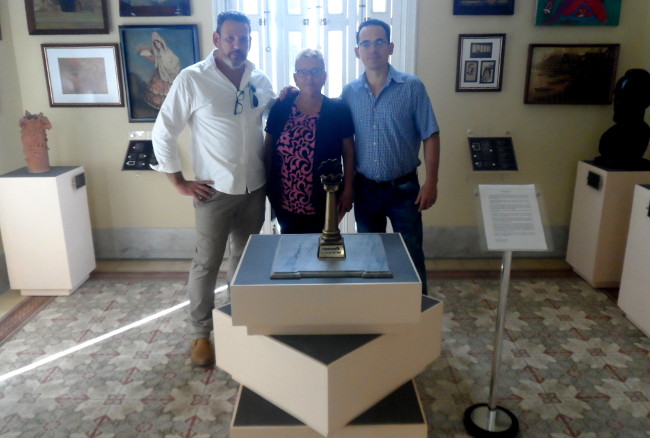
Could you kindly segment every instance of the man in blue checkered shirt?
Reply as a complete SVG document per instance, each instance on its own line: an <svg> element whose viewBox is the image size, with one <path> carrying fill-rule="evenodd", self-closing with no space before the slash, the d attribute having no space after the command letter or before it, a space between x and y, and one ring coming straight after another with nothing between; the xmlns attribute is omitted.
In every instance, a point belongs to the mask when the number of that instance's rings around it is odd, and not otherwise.
<svg viewBox="0 0 650 438"><path fill-rule="evenodd" d="M355 53L365 66L365 73L358 79L345 86L341 97L350 107L355 125L356 167L354 208L358 232L385 232L388 217L394 231L401 233L422 282L422 293L427 294L425 261L422 246L423 237L422 212L436 203L440 147L439 130L431 103L423 83L415 76L396 71L388 62L394 46L390 39L390 26L381 20L369 19L359 26ZM425 167L424 183L420 186L416 168L421 164L418 152L422 143Z"/></svg>

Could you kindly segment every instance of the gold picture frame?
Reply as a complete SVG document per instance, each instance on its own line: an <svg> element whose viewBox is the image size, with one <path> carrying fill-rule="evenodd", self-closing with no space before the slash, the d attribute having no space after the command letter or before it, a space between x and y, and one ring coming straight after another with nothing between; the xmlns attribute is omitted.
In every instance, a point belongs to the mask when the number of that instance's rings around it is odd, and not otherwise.
<svg viewBox="0 0 650 438"><path fill-rule="evenodd" d="M65 0L60 0L56 2L46 2L36 7L35 0L25 0L25 7L29 35L74 34L109 34L107 0Z"/></svg>

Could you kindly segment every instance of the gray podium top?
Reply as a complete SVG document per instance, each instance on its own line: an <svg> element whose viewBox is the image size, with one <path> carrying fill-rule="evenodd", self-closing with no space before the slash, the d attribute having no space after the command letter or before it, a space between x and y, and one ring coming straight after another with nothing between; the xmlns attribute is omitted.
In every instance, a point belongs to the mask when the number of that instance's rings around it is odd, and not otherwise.
<svg viewBox="0 0 650 438"><path fill-rule="evenodd" d="M346 251L348 240L352 241L357 238L372 236L371 240L378 239L385 255L385 265L378 265L383 269L387 268L393 277L374 277L364 278L360 275L352 277L310 277L294 276L290 278L272 278L277 251L281 241L282 235L253 235L250 239L236 275L232 283L233 286L272 285L291 285L342 284L377 283L419 283L419 278L399 234L361 234L349 234L343 235L346 242ZM318 234L295 235L295 236L312 237L318 242ZM317 255L315 251L311 259L318 263ZM379 251L378 247L374 249L367 247L367 251ZM284 269L283 261L275 267ZM286 254L287 258L292 258L293 254ZM354 263L353 258L349 261Z"/></svg>
<svg viewBox="0 0 650 438"><path fill-rule="evenodd" d="M79 167L81 166L52 166L49 171L45 172L37 173L31 173L27 171L27 167L20 168L10 172L0 175L0 178L39 178L56 177Z"/></svg>

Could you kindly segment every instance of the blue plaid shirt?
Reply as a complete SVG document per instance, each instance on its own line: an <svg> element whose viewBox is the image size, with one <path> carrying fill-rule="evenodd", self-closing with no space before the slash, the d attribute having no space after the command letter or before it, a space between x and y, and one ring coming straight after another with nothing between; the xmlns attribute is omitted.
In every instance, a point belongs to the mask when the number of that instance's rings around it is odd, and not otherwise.
<svg viewBox="0 0 650 438"><path fill-rule="evenodd" d="M435 115L424 85L420 79L415 76L400 72L390 65L387 81L376 98L372 93L365 74L344 87L341 97L350 107L355 127L356 159L356 170L368 178L377 181L388 181L402 176L414 170L420 165L419 152L421 142L439 131Z"/></svg>

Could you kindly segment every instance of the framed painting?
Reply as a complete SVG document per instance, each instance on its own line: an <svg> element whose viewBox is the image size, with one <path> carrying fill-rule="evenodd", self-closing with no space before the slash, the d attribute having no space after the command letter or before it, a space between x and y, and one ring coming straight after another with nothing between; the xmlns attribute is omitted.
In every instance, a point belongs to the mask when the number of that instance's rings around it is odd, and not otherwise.
<svg viewBox="0 0 650 438"><path fill-rule="evenodd" d="M502 84L504 50L506 34L459 34L456 86L456 91L500 91Z"/></svg>
<svg viewBox="0 0 650 438"><path fill-rule="evenodd" d="M55 1L25 0L25 6L29 35L70 34L109 34L107 6L107 0L61 0Z"/></svg>
<svg viewBox="0 0 650 438"><path fill-rule="evenodd" d="M453 0L453 11L454 15L514 15L514 4L515 0Z"/></svg>
<svg viewBox="0 0 650 438"><path fill-rule="evenodd" d="M537 0L535 24L542 26L564 25L585 26L618 26L620 19L620 12L622 0Z"/></svg>
<svg viewBox="0 0 650 438"><path fill-rule="evenodd" d="M617 64L620 45L616 44L529 44L524 103L533 104L611 104L615 82Z"/></svg>
<svg viewBox="0 0 650 438"><path fill-rule="evenodd" d="M174 79L182 69L199 61L198 25L142 25L140 26L119 26L129 118L130 122L150 122L154 121Z"/></svg>
<svg viewBox="0 0 650 438"><path fill-rule="evenodd" d="M120 0L120 16L127 17L154 16L187 16L191 15L190 0Z"/></svg>
<svg viewBox="0 0 650 438"><path fill-rule="evenodd" d="M118 48L117 44L110 43L106 44L41 44L50 105L54 107L62 107L66 106L75 107L81 106L92 107L115 106L124 106Z"/></svg>

